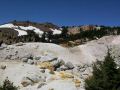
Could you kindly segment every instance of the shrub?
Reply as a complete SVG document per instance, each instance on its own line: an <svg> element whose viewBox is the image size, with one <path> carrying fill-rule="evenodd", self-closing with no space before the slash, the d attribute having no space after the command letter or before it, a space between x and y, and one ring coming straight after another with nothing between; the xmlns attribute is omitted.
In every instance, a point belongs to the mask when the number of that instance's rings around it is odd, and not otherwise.
<svg viewBox="0 0 120 90"><path fill-rule="evenodd" d="M4 85L0 86L0 90L17 90L17 87L14 86L12 82L10 82L7 78L3 83L3 84Z"/></svg>

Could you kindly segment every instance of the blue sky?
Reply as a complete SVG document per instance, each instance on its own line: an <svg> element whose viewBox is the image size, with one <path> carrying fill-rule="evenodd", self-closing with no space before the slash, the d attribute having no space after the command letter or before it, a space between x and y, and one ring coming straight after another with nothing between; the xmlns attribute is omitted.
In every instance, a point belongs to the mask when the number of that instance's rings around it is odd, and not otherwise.
<svg viewBox="0 0 120 90"><path fill-rule="evenodd" d="M25 20L23 21L28 20L36 22L51 22L58 25L80 25L95 24L102 25L117 26L119 25L120 27L120 0L0 0L0 23L5 23L14 20L21 20L19 21Z"/></svg>

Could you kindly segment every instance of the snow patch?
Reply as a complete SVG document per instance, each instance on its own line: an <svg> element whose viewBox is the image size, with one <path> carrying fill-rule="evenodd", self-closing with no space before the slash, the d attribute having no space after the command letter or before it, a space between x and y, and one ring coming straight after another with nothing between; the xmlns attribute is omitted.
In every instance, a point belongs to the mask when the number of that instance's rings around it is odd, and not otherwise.
<svg viewBox="0 0 120 90"><path fill-rule="evenodd" d="M17 31L18 31L19 34L17 35L20 36L27 35L27 32L22 30L17 29L13 29Z"/></svg>
<svg viewBox="0 0 120 90"><path fill-rule="evenodd" d="M0 28L18 28L12 24L3 24L5 25L0 25Z"/></svg>
<svg viewBox="0 0 120 90"><path fill-rule="evenodd" d="M32 30L37 34L38 34L40 38L42 36L44 32L38 28L37 28L33 26L26 26L28 27L20 26L16 26L11 23L8 24L0 25L0 28L10 28L15 30L19 33L18 36L27 35L26 29L27 30ZM53 35L60 34L62 33L61 28L59 29L61 30L55 29L50 28L50 30L54 31L53 32Z"/></svg>
<svg viewBox="0 0 120 90"><path fill-rule="evenodd" d="M45 32L42 31L38 28L31 26L26 27L22 26L18 26L22 29L25 30L33 30L35 33L40 35L40 36Z"/></svg>
<svg viewBox="0 0 120 90"><path fill-rule="evenodd" d="M63 32L61 30L49 28L53 31L53 35L57 34L61 34Z"/></svg>
<svg viewBox="0 0 120 90"><path fill-rule="evenodd" d="M16 26L10 23L8 24L0 25L0 28L10 28L15 30L18 31L19 35L18 33L18 36L27 35L27 32L23 30L33 30L37 35L38 33L41 38L41 36L44 32L37 28L32 26L25 27L23 26Z"/></svg>
<svg viewBox="0 0 120 90"><path fill-rule="evenodd" d="M22 30L20 30L19 31L18 26L14 26L13 24L3 24L5 25L1 25L0 28L9 28L13 29L18 32L18 36L27 35L27 32Z"/></svg>

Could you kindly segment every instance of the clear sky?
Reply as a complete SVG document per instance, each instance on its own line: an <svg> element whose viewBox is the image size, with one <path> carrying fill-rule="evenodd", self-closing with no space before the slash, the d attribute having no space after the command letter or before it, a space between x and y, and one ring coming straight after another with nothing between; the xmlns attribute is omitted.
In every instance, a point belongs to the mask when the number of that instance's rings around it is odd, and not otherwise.
<svg viewBox="0 0 120 90"><path fill-rule="evenodd" d="M23 21L28 20L38 22L51 22L58 25L84 25L89 24L108 25L119 25L120 27L120 0L0 0L0 23L5 23L9 21L16 20L21 20L19 21L25 20Z"/></svg>

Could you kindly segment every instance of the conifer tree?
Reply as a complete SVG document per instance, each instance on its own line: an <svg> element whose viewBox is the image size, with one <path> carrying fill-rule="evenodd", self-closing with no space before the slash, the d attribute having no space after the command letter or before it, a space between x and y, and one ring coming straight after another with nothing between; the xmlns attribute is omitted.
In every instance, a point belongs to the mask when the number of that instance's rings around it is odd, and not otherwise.
<svg viewBox="0 0 120 90"><path fill-rule="evenodd" d="M97 62L93 67L93 76L92 76L85 80L86 84L85 85L85 89L88 90L120 90L120 68L117 68L117 66L115 62L114 61L114 60L110 54L109 49L107 55L108 56L106 56L104 61L102 62Z"/></svg>

